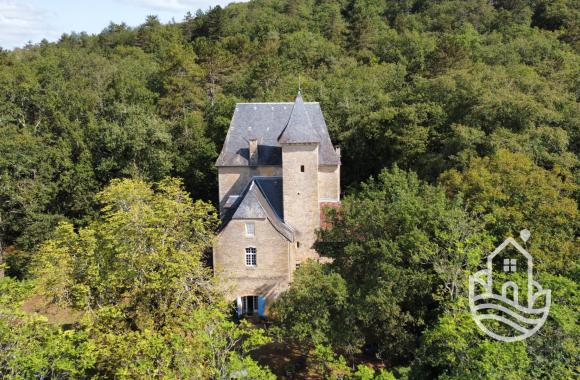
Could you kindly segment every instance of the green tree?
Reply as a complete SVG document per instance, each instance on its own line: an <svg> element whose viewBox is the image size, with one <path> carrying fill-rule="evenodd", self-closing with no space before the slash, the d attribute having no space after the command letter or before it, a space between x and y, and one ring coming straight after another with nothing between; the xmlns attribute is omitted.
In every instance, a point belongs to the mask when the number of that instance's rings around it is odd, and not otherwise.
<svg viewBox="0 0 580 380"><path fill-rule="evenodd" d="M526 352L526 345L522 342L505 343L487 338L479 329L468 312L459 312L442 315L438 322L424 334L417 358L413 366L411 377L416 379L427 378L457 379L472 378L505 379L518 379L527 378L528 370L531 361ZM462 302L466 303L465 297Z"/></svg>
<svg viewBox="0 0 580 380"><path fill-rule="evenodd" d="M211 245L217 222L216 212L212 206L202 201L193 202L181 187L180 181L166 178L153 187L140 180L117 180L96 196L101 208L96 219L77 232L69 223L60 224L51 239L44 243L35 257L34 270L39 290L57 304L82 311L83 316L76 328L65 335L85 341L92 346L94 361L86 365L100 376L120 378L169 378L182 377L205 378L231 378L234 371L246 371L253 378L271 378L269 371L257 365L247 355L251 349L268 341L261 330L252 328L247 324L238 325L226 319L227 307L219 288L202 262L202 255ZM40 356L49 366L61 359L61 353L50 351ZM35 343L37 338L28 335L27 339ZM82 368L78 364L70 364L74 368Z"/></svg>
<svg viewBox="0 0 580 380"><path fill-rule="evenodd" d="M321 230L316 247L321 254L332 259L330 267L344 279L347 285L349 310L355 325L361 329L366 345L374 348L385 361L409 360L423 328L436 318L440 301L449 302L465 291L463 286L466 273L477 266L489 241L485 233L477 229L462 209L461 202L448 200L443 189L420 181L414 173L409 173L395 168L382 172L377 179L365 183L357 194L345 198L339 211L328 210L330 229Z"/></svg>
<svg viewBox="0 0 580 380"><path fill-rule="evenodd" d="M295 272L292 286L274 304L271 309L271 316L284 338L298 342L307 352L318 344L331 344L335 347L346 350L352 345L356 347L357 335L357 329L355 324L348 324L352 327L348 329L341 328L349 319L348 297L346 284L339 274L330 272L328 266L312 261L307 261ZM314 315L312 310L318 310Z"/></svg>
<svg viewBox="0 0 580 380"><path fill-rule="evenodd" d="M578 229L578 209L574 196L577 186L572 178L557 169L547 170L537 166L526 156L520 153L511 153L502 149L490 157L472 159L467 169L463 173L453 170L442 175L441 180L452 194L462 194L471 213L480 215L488 230L499 242L509 236L515 236L520 229L527 228L533 233L529 243L529 250L534 255L536 267L540 270L573 276L577 276L577 266L573 264L578 262L578 242L576 237Z"/></svg>

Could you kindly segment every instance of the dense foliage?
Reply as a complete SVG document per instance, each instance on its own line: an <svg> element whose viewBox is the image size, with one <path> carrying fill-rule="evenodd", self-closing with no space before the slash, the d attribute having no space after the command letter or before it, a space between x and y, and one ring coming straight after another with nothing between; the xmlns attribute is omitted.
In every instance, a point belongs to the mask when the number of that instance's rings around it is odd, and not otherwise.
<svg viewBox="0 0 580 380"><path fill-rule="evenodd" d="M501 148L526 154L537 165L569 175L577 165L580 136L577 78L579 73L577 36L579 13L576 2L532 0L504 1L470 1L306 0L259 0L187 15L181 23L161 25L154 16L137 28L112 24L95 37L84 34L63 35L58 44L43 42L20 49L0 52L0 124L2 139L0 146L0 226L2 247L16 244L23 255L32 250L61 219L83 224L94 209L93 195L114 178L136 175L155 182L167 175L182 177L192 197L216 201L216 178L213 163L221 146L235 102L292 100L301 74L304 97L321 102L334 142L343 148L343 185L354 185L394 163L432 181L449 168L464 169L473 157L489 155ZM25 268L11 268L21 276Z"/></svg>
<svg viewBox="0 0 580 380"><path fill-rule="evenodd" d="M219 288L213 284L201 259L216 224L210 204L217 200L215 164L236 101L291 101L295 95L300 74L305 100L320 102L334 143L342 147L342 184L347 193L340 211L328 212L333 227L321 232L317 248L333 263L305 265L296 275L295 284L273 309L278 337L301 343L310 367L321 376L447 378L569 378L578 372L578 222L580 130L579 48L580 12L577 1L569 0L255 0L186 15L181 22L162 25L153 15L137 28L112 23L98 35L64 34L57 43L42 42L11 51L0 50L0 255L8 278L0 280L0 375L7 377L221 377L237 368L251 377L270 376L245 354L265 338L231 322ZM541 334L523 343L500 345L486 339L466 315L466 279L494 244L524 228L533 232L528 246L536 258L541 278L554 291L554 309ZM68 327L22 311L21 302L40 289L54 301L83 317ZM360 356L375 357L394 373L351 368ZM167 176L181 178L184 189Z"/></svg>
<svg viewBox="0 0 580 380"><path fill-rule="evenodd" d="M11 378L118 378L124 379L147 378L228 378L243 368L246 372L242 378L271 378L271 374L259 366L247 356L249 350L268 341L260 329L252 329L245 323L238 325L228 319L229 310L208 269L202 263L202 255L211 243L217 219L213 207L202 201L193 202L175 180L162 180L155 189L139 180L116 180L97 196L101 209L94 221L77 232L68 222L60 224L51 238L42 244L32 263L36 292L71 312L78 311L74 325L62 328L48 323L45 318L19 312L17 294L27 283L14 285L10 279L0 282L0 289L9 289L8 296L0 304L0 376Z"/></svg>
<svg viewBox="0 0 580 380"><path fill-rule="evenodd" d="M578 209L572 197L575 187L534 164L522 154L500 151L492 156L474 160L462 174L452 170L443 174L441 180L444 185L434 186L418 179L416 175L396 168L381 172L378 177L362 184L360 191L344 198L341 209L327 209L331 227L320 232L316 250L333 261L327 264L312 263L300 269L289 291L284 294L274 307L273 316L278 322L283 338L301 342L306 347L328 346L348 357L360 351L370 352L392 367L404 367L412 379L435 378L457 379L472 378L516 379L529 378L573 378L576 370L578 349L574 342L580 338L580 329L576 317L580 309L578 298L577 268L579 249L573 232L577 231ZM554 300L548 321L539 334L523 342L503 343L486 337L471 318L467 301L468 276L479 269L482 261L504 237L516 233L515 226L504 226L506 222L529 226L540 236L533 237L528 248L538 255L537 275L540 284L552 289ZM457 186L463 186L470 191L457 194ZM534 187L522 185L519 181L533 181ZM552 240L545 230L560 238ZM509 197L501 195L504 190L509 190ZM570 265L560 267L562 260ZM448 196L445 192L462 195ZM507 228L499 233L497 228Z"/></svg>

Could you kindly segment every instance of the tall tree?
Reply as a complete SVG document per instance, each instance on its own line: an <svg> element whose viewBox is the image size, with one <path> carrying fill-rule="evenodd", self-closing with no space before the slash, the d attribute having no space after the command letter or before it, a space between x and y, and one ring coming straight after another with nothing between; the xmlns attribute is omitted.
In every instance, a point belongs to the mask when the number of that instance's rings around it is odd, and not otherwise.
<svg viewBox="0 0 580 380"><path fill-rule="evenodd" d="M500 242L508 236L515 236L520 229L527 228L532 232L533 239L530 240L529 249L534 255L536 267L540 270L577 277L577 268L569 264L578 261L579 247L577 239L579 217L577 203L573 197L577 189L574 179L557 169L547 170L539 167L523 154L500 150L491 157L474 158L464 173L453 170L442 175L441 180L452 194L462 194L471 212L481 215L489 232Z"/></svg>
<svg viewBox="0 0 580 380"><path fill-rule="evenodd" d="M129 378L142 377L230 378L241 372L243 378L271 378L269 372L256 364L246 355L252 348L267 341L262 332L243 323L239 325L227 320L227 308L218 285L212 279L210 271L202 262L202 255L211 244L217 221L215 209L205 202L191 200L176 179L165 179L153 187L140 180L116 180L96 197L102 208L96 219L78 232L69 223L60 224L52 238L43 244L35 259L34 272L40 290L55 303L83 312L84 317L71 334L92 347L95 360L89 370L103 377ZM56 351L55 358L48 358L49 363L60 358ZM9 336L4 338L10 343L14 339Z"/></svg>

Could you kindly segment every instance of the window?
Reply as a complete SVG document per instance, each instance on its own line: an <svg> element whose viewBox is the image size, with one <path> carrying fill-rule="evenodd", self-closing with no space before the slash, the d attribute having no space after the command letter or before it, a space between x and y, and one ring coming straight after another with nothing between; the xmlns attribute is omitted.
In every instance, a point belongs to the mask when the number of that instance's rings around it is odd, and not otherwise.
<svg viewBox="0 0 580 380"><path fill-rule="evenodd" d="M302 165L300 167L301 172L305 172L305 167L306 166Z"/></svg>
<svg viewBox="0 0 580 380"><path fill-rule="evenodd" d="M253 267L257 265L256 254L257 252L255 247L249 247L245 249L245 260L246 266L248 266Z"/></svg>
<svg viewBox="0 0 580 380"><path fill-rule="evenodd" d="M252 221L252 223L247 223L245 224L245 228L246 236L249 237L254 237L255 231L255 225Z"/></svg>
<svg viewBox="0 0 580 380"><path fill-rule="evenodd" d="M296 270L300 268L301 263L297 262L295 265L295 268Z"/></svg>
<svg viewBox="0 0 580 380"><path fill-rule="evenodd" d="M517 266L517 260L515 259L504 259L503 264L504 264L503 269L504 272L516 272Z"/></svg>
<svg viewBox="0 0 580 380"><path fill-rule="evenodd" d="M299 248L300 248L300 242L297 241L296 243L296 247Z"/></svg>
<svg viewBox="0 0 580 380"><path fill-rule="evenodd" d="M258 296L245 296L243 297L242 298L242 314L249 315L253 315L258 312Z"/></svg>

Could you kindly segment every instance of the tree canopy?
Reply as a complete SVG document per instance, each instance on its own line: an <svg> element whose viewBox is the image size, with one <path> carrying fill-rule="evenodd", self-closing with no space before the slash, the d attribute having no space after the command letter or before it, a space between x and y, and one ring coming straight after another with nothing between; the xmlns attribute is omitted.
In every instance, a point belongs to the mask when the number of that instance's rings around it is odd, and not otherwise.
<svg viewBox="0 0 580 380"><path fill-rule="evenodd" d="M112 179L136 176L155 182L168 175L182 178L192 197L216 202L217 184L213 163L223 142L235 101L290 101L296 93L299 74L306 99L320 102L334 143L342 147L343 185L354 186L394 164L432 182L445 170L466 168L472 158L489 155L501 149L522 153L547 170L555 169L573 178L578 164L579 131L577 30L579 9L573 1L478 1L302 0L298 1L260 0L186 14L182 22L162 25L154 15L137 27L112 23L97 35L64 34L57 43L44 42L0 53L0 105L2 141L0 145L0 198L2 246L16 245L26 257L62 219L82 224L95 209L92 199ZM15 259L10 270L21 277L27 269Z"/></svg>
<svg viewBox="0 0 580 380"><path fill-rule="evenodd" d="M272 309L272 336L300 345L308 366L318 377L366 379L417 378L572 378L578 369L578 224L580 130L579 9L577 0L517 0L256 0L187 13L181 21L164 24L151 15L139 26L111 23L98 34L74 33L0 53L0 273L8 276L0 280L0 376L10 378L229 378L233 375L268 379L274 375L251 359L249 351L269 340L261 330L233 320L219 285L214 283L204 255L218 223L213 207L217 202L216 160L237 102L291 101L297 93L299 76L305 100L320 102L333 143L341 147L343 202L340 210L328 210L330 228L320 231L316 247L326 260L305 264L297 271L293 284ZM495 244L525 228L532 232L528 247L536 259L540 283L553 290L554 306L541 333L523 342L503 345L484 337L466 314L467 277ZM56 322L38 313L27 312L24 304L42 295L69 313L71 320ZM381 371L358 365L360 357L372 358L388 368Z"/></svg>
<svg viewBox="0 0 580 380"><path fill-rule="evenodd" d="M66 222L59 225L51 238L42 244L32 263L35 293L44 295L51 301L72 312L77 311L76 321L68 328L49 323L43 317L22 313L17 303L27 296L16 293L27 285L0 279L0 288L9 290L0 300L0 375L12 378L195 378L231 378L234 373L244 369L244 378L273 378L268 370L263 369L247 355L251 349L268 341L261 330L252 328L247 323L237 324L230 320L228 306L219 287L202 261L202 254L211 244L217 219L214 207L203 201L193 202L177 180L164 179L153 187L139 180L115 180L96 196L100 207L99 214L88 226L75 231L72 225Z"/></svg>

